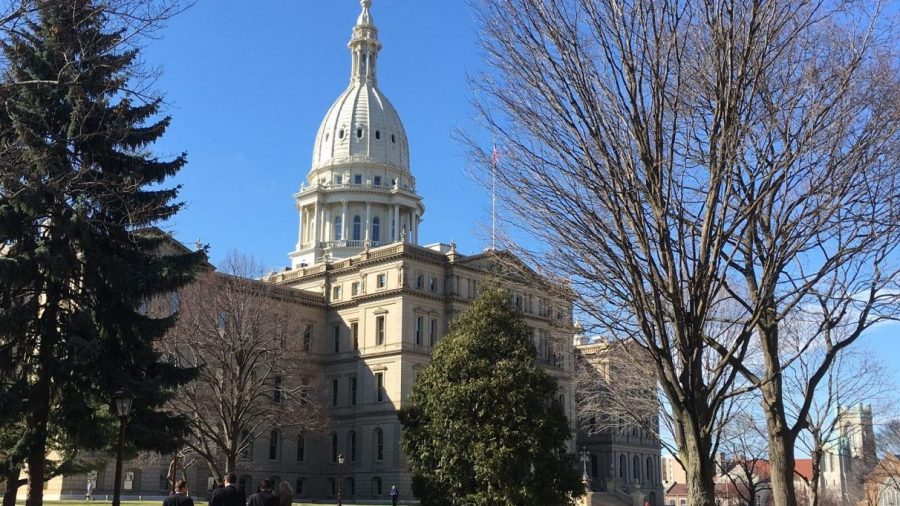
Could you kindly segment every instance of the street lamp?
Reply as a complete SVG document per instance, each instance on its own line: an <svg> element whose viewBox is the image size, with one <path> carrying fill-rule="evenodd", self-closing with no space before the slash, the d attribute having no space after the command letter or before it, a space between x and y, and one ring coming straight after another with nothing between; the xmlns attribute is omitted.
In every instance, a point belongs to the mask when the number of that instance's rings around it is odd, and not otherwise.
<svg viewBox="0 0 900 506"><path fill-rule="evenodd" d="M588 459L588 451L584 445L581 452L581 458L583 466L583 471L582 480L586 485L588 481L587 465Z"/></svg>
<svg viewBox="0 0 900 506"><path fill-rule="evenodd" d="M339 466L338 492L338 500L337 505L342 506L342 484L343 480L342 476L343 470L344 458L343 454L338 454L337 458Z"/></svg>
<svg viewBox="0 0 900 506"><path fill-rule="evenodd" d="M117 452L114 491L112 506L120 506L120 498L122 483L122 469L125 438L125 428L129 412L132 404L133 398L129 393L123 390L118 390L113 394L113 398L116 408L120 423Z"/></svg>

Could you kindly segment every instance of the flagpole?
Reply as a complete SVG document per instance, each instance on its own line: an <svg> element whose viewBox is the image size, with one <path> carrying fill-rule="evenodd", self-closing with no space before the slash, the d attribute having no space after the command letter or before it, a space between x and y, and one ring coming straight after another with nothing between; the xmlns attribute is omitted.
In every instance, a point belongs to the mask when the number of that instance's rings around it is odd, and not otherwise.
<svg viewBox="0 0 900 506"><path fill-rule="evenodd" d="M493 143L492 162L492 210L491 214L492 220L491 249L496 251L496 174L498 153L495 142Z"/></svg>

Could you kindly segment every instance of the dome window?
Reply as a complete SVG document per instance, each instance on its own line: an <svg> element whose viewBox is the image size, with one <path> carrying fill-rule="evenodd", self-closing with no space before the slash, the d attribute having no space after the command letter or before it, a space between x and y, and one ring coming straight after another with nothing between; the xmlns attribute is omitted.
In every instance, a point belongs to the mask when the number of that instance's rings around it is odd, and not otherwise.
<svg viewBox="0 0 900 506"><path fill-rule="evenodd" d="M391 139L392 143L396 143L396 139L394 134L391 134Z"/></svg>
<svg viewBox="0 0 900 506"><path fill-rule="evenodd" d="M342 139L343 139L344 135L344 131L342 128L339 132L339 138Z"/></svg>
<svg viewBox="0 0 900 506"><path fill-rule="evenodd" d="M327 142L329 139L329 135L327 132L325 135L325 141Z"/></svg>
<svg viewBox="0 0 900 506"><path fill-rule="evenodd" d="M356 132L357 138L362 138L362 134L363 132L362 128L358 128Z"/></svg>
<svg viewBox="0 0 900 506"><path fill-rule="evenodd" d="M380 131L376 130L375 135L376 140L379 140L380 138Z"/></svg>

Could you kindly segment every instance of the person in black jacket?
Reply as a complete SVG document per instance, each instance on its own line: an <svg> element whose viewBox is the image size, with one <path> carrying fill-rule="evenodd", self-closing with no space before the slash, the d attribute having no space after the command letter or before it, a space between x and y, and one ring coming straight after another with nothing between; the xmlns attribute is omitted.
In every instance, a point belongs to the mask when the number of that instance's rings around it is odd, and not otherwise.
<svg viewBox="0 0 900 506"><path fill-rule="evenodd" d="M280 502L278 497L272 493L272 482L267 479L263 479L260 484L260 491L250 496L248 506L280 506Z"/></svg>
<svg viewBox="0 0 900 506"><path fill-rule="evenodd" d="M236 486L237 478L236 474L232 472L225 477L225 486L219 489L214 492L208 506L246 506L246 499L245 494Z"/></svg>
<svg viewBox="0 0 900 506"><path fill-rule="evenodd" d="M164 499L163 506L193 506L194 504L192 498L187 495L187 485L186 481L182 480L176 483L175 488L175 493Z"/></svg>

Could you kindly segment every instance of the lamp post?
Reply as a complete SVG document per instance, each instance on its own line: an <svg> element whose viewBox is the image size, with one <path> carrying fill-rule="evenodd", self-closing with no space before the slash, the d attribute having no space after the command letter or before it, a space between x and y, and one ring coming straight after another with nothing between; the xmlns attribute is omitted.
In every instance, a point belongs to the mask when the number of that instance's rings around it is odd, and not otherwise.
<svg viewBox="0 0 900 506"><path fill-rule="evenodd" d="M338 454L337 458L339 466L338 492L338 498L337 505L342 506L342 488L343 480L342 476L343 472L344 457L343 454Z"/></svg>
<svg viewBox="0 0 900 506"><path fill-rule="evenodd" d="M588 453L587 448L583 446L581 453L581 458L583 466L583 471L582 480L586 485L588 482L588 475L587 471Z"/></svg>
<svg viewBox="0 0 900 506"><path fill-rule="evenodd" d="M120 423L117 451L114 492L112 506L120 506L120 497L122 485L122 470L124 449L125 437L125 427L133 399L129 393L123 390L119 390L113 394L113 398L116 408Z"/></svg>

